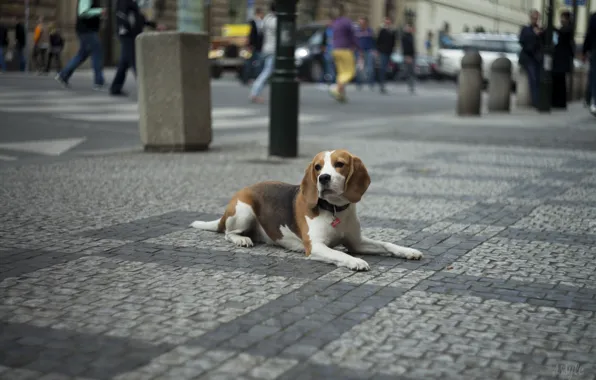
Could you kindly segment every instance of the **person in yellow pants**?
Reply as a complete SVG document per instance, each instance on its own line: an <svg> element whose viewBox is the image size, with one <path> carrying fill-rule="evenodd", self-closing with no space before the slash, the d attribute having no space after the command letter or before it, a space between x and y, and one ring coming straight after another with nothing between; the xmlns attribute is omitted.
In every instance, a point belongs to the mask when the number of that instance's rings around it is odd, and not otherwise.
<svg viewBox="0 0 596 380"><path fill-rule="evenodd" d="M354 54L354 50L358 48L358 43L351 20L345 16L345 5L341 3L332 8L332 15L333 21L332 25L333 35L333 56L336 68L336 84L335 88L330 88L330 94L337 100L342 102L346 101L346 92L345 88L346 84L350 82L356 73Z"/></svg>

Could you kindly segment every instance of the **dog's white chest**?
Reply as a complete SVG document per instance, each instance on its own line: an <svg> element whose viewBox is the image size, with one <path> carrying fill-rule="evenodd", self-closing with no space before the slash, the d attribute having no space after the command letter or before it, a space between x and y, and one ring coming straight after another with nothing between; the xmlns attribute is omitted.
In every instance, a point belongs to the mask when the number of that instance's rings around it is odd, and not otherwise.
<svg viewBox="0 0 596 380"><path fill-rule="evenodd" d="M309 236L312 241L320 242L330 246L335 246L341 243L341 242L350 230L350 223L351 219L347 217L335 216L331 213L325 212L327 213L322 213L316 217L311 219L306 217L309 229Z"/></svg>

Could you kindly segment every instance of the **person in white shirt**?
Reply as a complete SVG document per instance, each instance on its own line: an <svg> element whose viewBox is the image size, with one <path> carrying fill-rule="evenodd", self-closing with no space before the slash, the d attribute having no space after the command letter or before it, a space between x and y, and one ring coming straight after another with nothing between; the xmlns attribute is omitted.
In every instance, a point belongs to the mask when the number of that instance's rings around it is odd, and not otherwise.
<svg viewBox="0 0 596 380"><path fill-rule="evenodd" d="M267 81L273 72L276 52L276 41L277 19L275 12L275 3L271 2L270 11L264 18L262 24L263 45L262 47L261 56L264 61L263 69L253 84L250 93L250 100L255 103L264 103L264 99L260 95Z"/></svg>

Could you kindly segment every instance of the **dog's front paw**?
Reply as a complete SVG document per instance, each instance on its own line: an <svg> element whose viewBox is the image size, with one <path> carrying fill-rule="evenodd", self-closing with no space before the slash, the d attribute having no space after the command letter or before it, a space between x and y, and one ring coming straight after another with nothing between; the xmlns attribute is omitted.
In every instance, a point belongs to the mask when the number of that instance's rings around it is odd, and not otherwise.
<svg viewBox="0 0 596 380"><path fill-rule="evenodd" d="M413 260L420 260L423 256L423 254L419 251L415 249L411 249L411 248L404 252L404 254L406 259Z"/></svg>
<svg viewBox="0 0 596 380"><path fill-rule="evenodd" d="M366 271L370 270L370 268L369 264L365 261L359 258L352 257L345 265L348 268L352 270L359 271Z"/></svg>

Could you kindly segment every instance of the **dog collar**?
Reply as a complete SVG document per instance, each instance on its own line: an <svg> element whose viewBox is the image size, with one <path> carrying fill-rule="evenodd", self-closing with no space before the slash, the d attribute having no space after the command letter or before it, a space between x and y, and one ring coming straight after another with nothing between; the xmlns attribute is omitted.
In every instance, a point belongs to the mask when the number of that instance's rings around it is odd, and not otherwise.
<svg viewBox="0 0 596 380"><path fill-rule="evenodd" d="M334 205L323 199L319 198L318 201L318 207L325 210L333 213L334 215L339 212L346 210L350 205L350 203L340 206Z"/></svg>

